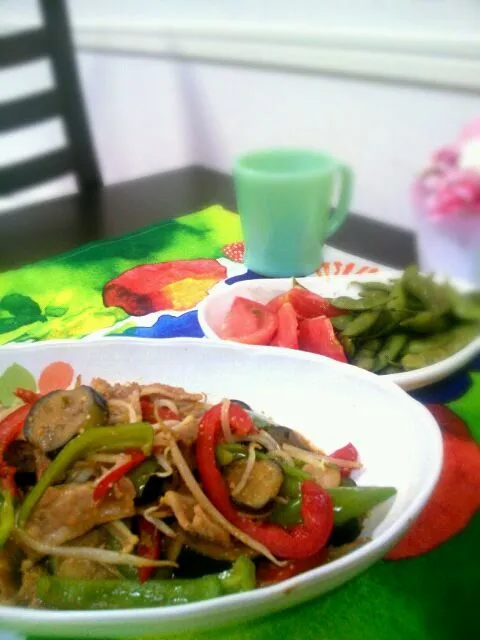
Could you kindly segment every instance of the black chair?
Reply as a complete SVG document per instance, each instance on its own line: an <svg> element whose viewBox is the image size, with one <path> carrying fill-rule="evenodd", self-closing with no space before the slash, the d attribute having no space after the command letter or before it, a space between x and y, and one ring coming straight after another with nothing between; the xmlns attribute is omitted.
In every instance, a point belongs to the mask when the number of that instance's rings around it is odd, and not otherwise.
<svg viewBox="0 0 480 640"><path fill-rule="evenodd" d="M49 59L53 67L54 87L24 98L15 99L0 105L0 134L61 116L65 127L67 140L66 147L39 155L31 159L0 168L0 195L5 196L68 174L75 174L80 192L99 188L102 183L82 98L65 4L63 0L39 0L43 19L41 27L0 37L0 69L45 58Z"/></svg>

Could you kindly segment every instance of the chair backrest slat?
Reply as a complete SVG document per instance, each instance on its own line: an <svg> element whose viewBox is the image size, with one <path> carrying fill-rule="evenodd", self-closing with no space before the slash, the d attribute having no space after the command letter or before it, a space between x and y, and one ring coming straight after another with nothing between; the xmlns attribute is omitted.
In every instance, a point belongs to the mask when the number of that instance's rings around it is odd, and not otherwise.
<svg viewBox="0 0 480 640"><path fill-rule="evenodd" d="M0 105L0 133L42 122L56 116L61 116L61 105L59 96L57 90L46 90L25 98L21 98L9 101Z"/></svg>
<svg viewBox="0 0 480 640"><path fill-rule="evenodd" d="M7 35L0 38L0 68L29 62L41 58L48 57L48 38L47 31L43 28L38 28L29 30L24 32Z"/></svg>
<svg viewBox="0 0 480 640"><path fill-rule="evenodd" d="M60 117L65 127L67 140L65 149L55 151L0 169L0 194L5 195L50 180L68 173L73 173L81 190L98 188L102 183L84 107L64 0L39 0L43 23L42 27L8 35L0 39L0 67L9 67L39 59L48 59L52 66L55 86L30 96L15 99L0 105L0 133L43 122L56 116Z"/></svg>
<svg viewBox="0 0 480 640"><path fill-rule="evenodd" d="M68 148L63 148L58 150L52 151L29 160L23 161L4 167L0 169L0 195L5 196L10 195L16 191L40 184L72 172L72 167L73 163L71 150Z"/></svg>

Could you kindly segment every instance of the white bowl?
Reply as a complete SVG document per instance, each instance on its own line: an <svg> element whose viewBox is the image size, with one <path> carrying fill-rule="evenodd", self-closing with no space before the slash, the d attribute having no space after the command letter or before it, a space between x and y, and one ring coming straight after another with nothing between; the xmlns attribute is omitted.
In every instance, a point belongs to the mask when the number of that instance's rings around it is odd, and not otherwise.
<svg viewBox="0 0 480 640"><path fill-rule="evenodd" d="M427 410L392 383L373 374L307 353L271 348L245 349L239 345L195 339L154 340L122 338L110 338L91 342L64 341L2 347L0 351L0 373L14 362L27 368L37 377L46 364L59 360L69 362L87 383L95 375L114 381L138 380L145 382L159 381L208 393L212 400L229 397L243 400L280 423L293 427L327 450L332 450L351 440L358 448L365 468L357 479L361 485L394 485L398 492L394 498L373 510L365 525L364 534L373 538L367 544L336 561L270 587L199 603L161 608L93 612L39 610L0 606L0 627L38 636L81 636L110 637L170 634L176 632L203 629L249 619L290 606L333 589L367 568L391 548L422 510L436 483L442 464L442 441L436 422Z"/></svg>
<svg viewBox="0 0 480 640"><path fill-rule="evenodd" d="M276 296L289 290L292 286L292 279L265 279L241 281L229 286L219 287L199 305L198 315L200 326L207 337L216 340L222 340L219 334L222 323L235 297L240 296L260 302L266 303ZM406 390L414 390L441 380L462 367L480 352L480 336L460 351L436 364L413 371L382 375ZM358 288L354 283L375 281L384 282L400 274L392 270L373 274L338 276L306 277L296 279L306 288L324 297L336 297L342 295L356 295ZM452 282L461 291L471 290L472 286L460 281ZM245 348L258 348L246 345Z"/></svg>

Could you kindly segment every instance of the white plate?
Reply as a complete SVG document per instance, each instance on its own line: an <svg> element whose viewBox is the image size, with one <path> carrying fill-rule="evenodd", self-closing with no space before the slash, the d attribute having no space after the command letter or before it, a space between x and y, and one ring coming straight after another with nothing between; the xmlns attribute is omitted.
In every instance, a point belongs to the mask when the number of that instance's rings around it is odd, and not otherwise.
<svg viewBox="0 0 480 640"><path fill-rule="evenodd" d="M263 303L267 302L277 295L289 290L292 285L292 278L286 279L265 279L242 281L218 289L204 300L199 307L198 316L201 327L207 337L217 340L222 340L219 335L221 325L235 297L240 296ZM430 366L408 372L382 375L406 390L417 389L441 380L462 367L480 352L480 336L463 349L442 361ZM297 279L303 286L320 295L328 297L336 297L342 295L356 296L359 289L352 283L374 281L385 282L401 273L392 270L371 274L338 276L306 277ZM472 286L460 281L453 281L454 286L463 291L471 290Z"/></svg>
<svg viewBox="0 0 480 640"><path fill-rule="evenodd" d="M113 381L139 380L145 382L161 381L196 391L206 391L212 399L230 397L243 400L280 423L297 429L326 450L332 450L351 440L358 448L365 467L358 479L361 485L393 485L399 490L395 498L373 510L365 525L364 534L372 537L372 541L341 559L271 587L194 604L152 609L84 612L70 611L62 612L0 606L0 627L41 636L81 636L110 637L170 634L175 632L202 629L245 620L288 607L339 586L381 558L403 534L424 506L436 483L442 464L442 442L438 427L429 412L392 383L373 374L307 353L271 348L245 349L238 345L195 339L154 340L121 338L109 338L93 342L64 341L2 347L0 351L0 373L15 362L28 368L37 378L45 365L58 360L69 362L85 381L99 375Z"/></svg>

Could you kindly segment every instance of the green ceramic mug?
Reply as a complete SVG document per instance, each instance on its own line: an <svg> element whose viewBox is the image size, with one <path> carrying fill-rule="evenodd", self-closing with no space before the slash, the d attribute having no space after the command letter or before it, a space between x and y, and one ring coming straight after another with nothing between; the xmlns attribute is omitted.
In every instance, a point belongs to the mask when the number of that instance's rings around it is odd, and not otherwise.
<svg viewBox="0 0 480 640"><path fill-rule="evenodd" d="M245 244L245 263L249 269L264 276L277 277L302 276L314 272L322 262L322 250L325 240L342 225L348 214L353 184L353 171L324 152L304 149L270 149L247 153L236 160L233 171L238 211L241 218ZM334 187L339 181L339 195L337 207L332 212L331 203Z"/></svg>

